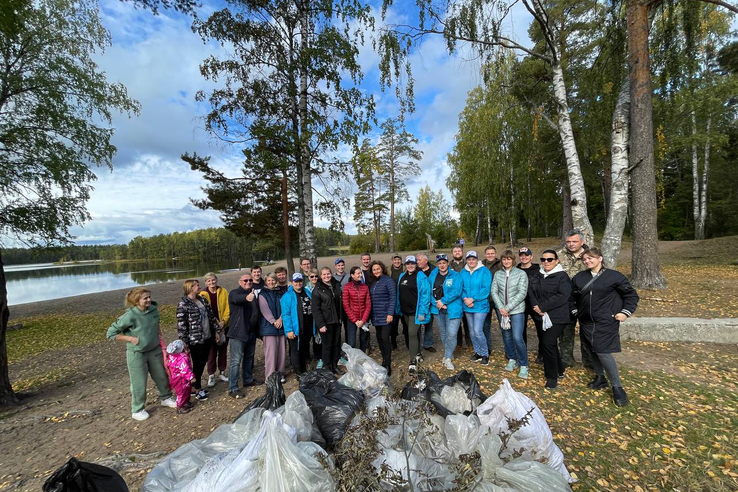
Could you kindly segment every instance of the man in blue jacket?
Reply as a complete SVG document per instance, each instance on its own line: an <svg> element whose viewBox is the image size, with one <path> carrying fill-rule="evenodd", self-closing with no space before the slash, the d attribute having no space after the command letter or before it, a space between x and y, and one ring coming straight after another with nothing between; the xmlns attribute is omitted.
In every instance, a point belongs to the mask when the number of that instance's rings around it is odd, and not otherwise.
<svg viewBox="0 0 738 492"><path fill-rule="evenodd" d="M431 311L438 323L440 335L444 348L444 355L443 362L445 367L450 370L455 370L452 360L453 353L457 345L457 335L463 314L462 299L462 283L459 275L456 271L449 269L449 262L446 254L438 254L436 258L436 268L430 273L429 282L432 294Z"/></svg>
<svg viewBox="0 0 738 492"><path fill-rule="evenodd" d="M463 289L462 296L464 304L463 309L468 322L475 351L472 361L477 361L486 366L489 362L489 348L483 330L484 321L490 311L489 301L491 290L492 276L490 270L479 262L476 251L469 251L466 255L467 263L461 273Z"/></svg>

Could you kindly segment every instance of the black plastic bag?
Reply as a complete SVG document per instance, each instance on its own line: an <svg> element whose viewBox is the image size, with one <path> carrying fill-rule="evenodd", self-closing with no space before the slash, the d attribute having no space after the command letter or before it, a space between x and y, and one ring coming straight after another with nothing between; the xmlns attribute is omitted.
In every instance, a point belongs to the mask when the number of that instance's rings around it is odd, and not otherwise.
<svg viewBox="0 0 738 492"><path fill-rule="evenodd" d="M364 404L364 396L362 392L348 387L337 382L334 375L329 372L320 370L307 373L300 379L300 389L313 413L315 422L326 443L326 449L330 449L343 438L347 428L356 413L360 411Z"/></svg>
<svg viewBox="0 0 738 492"><path fill-rule="evenodd" d="M464 387L467 398L477 404L472 406L472 410L463 412L464 415L469 415L473 413L478 405L485 401L487 397L482 393L477 380L471 372L464 370L454 376L441 380L435 372L429 370L419 373L417 383L408 383L404 388L401 395L403 399L409 400L420 399L425 400L433 404L436 409L438 414L444 418L455 413L442 405L441 392L445 386L453 386L458 383Z"/></svg>
<svg viewBox="0 0 738 492"><path fill-rule="evenodd" d="M79 461L75 458L70 458L68 462L63 465L58 469L47 479L42 488L43 492L129 492L127 485L121 476L113 470L101 465Z"/></svg>
<svg viewBox="0 0 738 492"><path fill-rule="evenodd" d="M263 408L269 410L274 410L284 405L286 399L283 387L281 382L282 374L281 372L273 372L266 381L266 393L263 395L257 398L247 406L244 409L236 418L234 422L236 421L250 410L256 408Z"/></svg>

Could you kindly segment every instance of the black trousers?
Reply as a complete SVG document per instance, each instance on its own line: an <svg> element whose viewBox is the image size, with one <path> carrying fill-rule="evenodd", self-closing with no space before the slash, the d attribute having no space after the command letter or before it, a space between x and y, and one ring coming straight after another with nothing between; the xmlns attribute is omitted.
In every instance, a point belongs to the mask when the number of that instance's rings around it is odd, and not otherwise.
<svg viewBox="0 0 738 492"><path fill-rule="evenodd" d="M543 345L543 354L544 374L547 379L557 379L559 375L563 375L565 370L564 364L558 344L558 340L566 327L566 323L554 323L552 327L545 331L542 330L542 320L536 323L537 330L539 322L541 326Z"/></svg>
<svg viewBox="0 0 738 492"><path fill-rule="evenodd" d="M460 347L464 346L464 339L466 342L467 347L472 345L469 328L466 316L462 316L462 321L459 329L457 333L457 345Z"/></svg>
<svg viewBox="0 0 738 492"><path fill-rule="evenodd" d="M403 333L407 333L407 327L403 315L394 315L393 320L391 325L391 332L390 336L393 348L397 346L397 339L399 335L399 324L402 323L403 327Z"/></svg>
<svg viewBox="0 0 738 492"><path fill-rule="evenodd" d="M337 368L337 364L340 357L341 325L340 323L326 324L326 332L320 333L322 340L322 353L323 367L331 371L335 371Z"/></svg>
<svg viewBox="0 0 738 492"><path fill-rule="evenodd" d="M375 326L377 341L382 357L382 366L386 368L389 374L391 374L391 357L392 347L390 339L391 331L391 325L385 325L383 326Z"/></svg>
<svg viewBox="0 0 738 492"><path fill-rule="evenodd" d="M526 323L529 316L534 323L538 340L537 358L543 358L543 337L542 322L537 322L532 310L530 311L526 310Z"/></svg>
<svg viewBox="0 0 738 492"><path fill-rule="evenodd" d="M306 372L306 365L310 355L311 337L305 336L300 336L292 339L288 339L290 363L298 375L300 375Z"/></svg>
<svg viewBox="0 0 738 492"><path fill-rule="evenodd" d="M196 381L192 385L194 389L201 390L201 378L208 360L211 348L215 342L212 336L201 344L194 344L189 346L191 358L192 358L193 372Z"/></svg>

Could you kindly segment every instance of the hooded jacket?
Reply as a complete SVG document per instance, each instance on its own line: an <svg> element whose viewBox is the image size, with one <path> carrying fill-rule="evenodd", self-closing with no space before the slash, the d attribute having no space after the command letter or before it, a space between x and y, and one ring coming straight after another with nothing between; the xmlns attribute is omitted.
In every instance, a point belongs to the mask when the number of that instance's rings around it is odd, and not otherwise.
<svg viewBox="0 0 738 492"><path fill-rule="evenodd" d="M552 323L560 324L569 323L571 315L572 289L572 284L565 270L559 264L551 271L546 273L542 266L537 275L531 276L528 290L531 306L538 306L541 311L549 314ZM534 319L540 320L541 316L533 312Z"/></svg>
<svg viewBox="0 0 738 492"><path fill-rule="evenodd" d="M430 286L424 273L418 269L415 275L417 276L416 280L418 293L418 297L415 314L415 323L421 325L430 322L430 314L431 292ZM395 308L395 313L398 315L402 315L400 303L400 287L403 277L408 273L404 271L398 280L397 292L398 292Z"/></svg>
<svg viewBox="0 0 738 492"><path fill-rule="evenodd" d="M283 323L284 334L286 335L291 332L295 334L298 338L301 334L309 333L303 326L303 321L302 308L298 302L298 294L291 285L280 299L281 315ZM307 329L312 330L313 336L315 333L315 322L312 327L307 327ZM304 291L312 301L312 296L310 291ZM314 309L313 316L314 318Z"/></svg>
<svg viewBox="0 0 738 492"><path fill-rule="evenodd" d="M388 325L387 320L387 316L393 316L396 304L397 289L395 282L388 276L383 274L371 284L370 288L371 307L372 305L371 314L372 324L375 326L384 326Z"/></svg>
<svg viewBox="0 0 738 492"><path fill-rule="evenodd" d="M159 347L159 329L160 315L158 309L157 303L152 301L151 305L145 312L140 310L137 306L129 307L116 321L111 324L106 333L106 337L112 340L118 335L134 336L138 338L138 344L135 345L130 342L126 342L126 350L133 352L146 352Z"/></svg>
<svg viewBox="0 0 738 492"><path fill-rule="evenodd" d="M503 268L494 273L493 283L491 291L495 306L498 309L504 308L510 315L524 313L526 305L525 301L528 289L528 276L524 271L514 267L508 272Z"/></svg>
<svg viewBox="0 0 738 492"><path fill-rule="evenodd" d="M479 261L473 271L467 263L461 273L462 286L462 298L473 298L473 307L469 307L463 302L463 311L473 313L486 313L490 311L490 292L492 281L492 276L490 270Z"/></svg>
<svg viewBox="0 0 738 492"><path fill-rule="evenodd" d="M584 288L593 278L591 271L579 272L572 280L573 294L582 335L589 341L595 353L612 353L621 351L619 332L620 322L613 317L618 313L622 313L629 317L635 312L639 300L639 296L626 277L618 271L603 268L594 281L585 290Z"/></svg>
<svg viewBox="0 0 738 492"><path fill-rule="evenodd" d="M443 282L443 297L440 299L443 304L447 306L448 319L455 319L463 317L463 304L462 295L463 287L461 278L461 274L449 268ZM431 274L428 282L432 290L436 279L439 274L438 267ZM436 304L435 299L431 298L430 311L433 314L440 314Z"/></svg>
<svg viewBox="0 0 738 492"><path fill-rule="evenodd" d="M312 297L312 311L316 329L319 329L330 324L340 324L342 311L341 307L342 303L342 296L340 284L332 278L330 287L320 280L311 293Z"/></svg>

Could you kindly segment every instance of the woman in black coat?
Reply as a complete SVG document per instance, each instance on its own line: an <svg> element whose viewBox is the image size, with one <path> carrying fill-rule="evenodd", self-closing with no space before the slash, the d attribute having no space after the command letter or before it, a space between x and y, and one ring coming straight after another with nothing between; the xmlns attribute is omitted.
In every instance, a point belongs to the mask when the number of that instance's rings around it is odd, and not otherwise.
<svg viewBox="0 0 738 492"><path fill-rule="evenodd" d="M320 279L315 286L312 292L312 311L316 328L320 333L322 340L322 354L323 368L330 370L333 374L338 374L338 362L340 354L341 308L342 304L340 284L333 279L333 274L327 266L320 270Z"/></svg>
<svg viewBox="0 0 738 492"><path fill-rule="evenodd" d="M545 388L552 389L557 387L558 379L563 378L565 369L558 346L558 340L566 325L570 322L572 288L570 279L559 263L558 256L555 250L544 250L541 259L541 268L537 274L530 277L528 294L534 314L533 318L536 325L543 332L543 359L546 381ZM547 314L553 325L544 331L542 327L543 317Z"/></svg>
<svg viewBox="0 0 738 492"><path fill-rule="evenodd" d="M583 254L583 262L590 270L578 273L572 280L574 290L573 294L576 305L576 314L580 323L581 341L593 354L592 362L595 373L595 379L587 385L591 388L598 389L607 387L609 381L613 389L613 396L616 406L627 406L628 399L620 380L617 364L612 354L621 351L619 332L619 325L635 312L639 300L639 296L626 277L618 271L606 269L602 263L603 259L600 249L592 248Z"/></svg>

